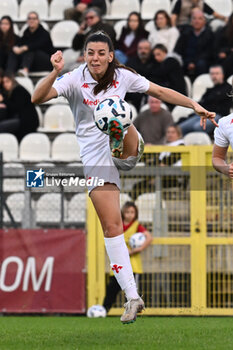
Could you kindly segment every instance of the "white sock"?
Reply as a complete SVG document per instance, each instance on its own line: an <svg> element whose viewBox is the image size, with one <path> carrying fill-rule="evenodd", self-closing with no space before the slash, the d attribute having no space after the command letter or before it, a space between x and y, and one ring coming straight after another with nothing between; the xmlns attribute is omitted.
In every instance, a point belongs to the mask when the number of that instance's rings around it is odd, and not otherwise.
<svg viewBox="0 0 233 350"><path fill-rule="evenodd" d="M106 250L110 260L110 265L114 273L115 277L121 288L125 292L127 299L135 299L139 298L135 281L130 261L128 249L125 242L124 234L118 236L110 238L104 238Z"/></svg>

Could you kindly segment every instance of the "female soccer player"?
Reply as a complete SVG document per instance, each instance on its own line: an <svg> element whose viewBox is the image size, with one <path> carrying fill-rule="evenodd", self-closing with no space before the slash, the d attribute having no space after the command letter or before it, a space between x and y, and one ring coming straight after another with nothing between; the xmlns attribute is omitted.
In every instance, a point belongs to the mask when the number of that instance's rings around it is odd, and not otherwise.
<svg viewBox="0 0 233 350"><path fill-rule="evenodd" d="M121 65L115 58L113 45L109 37L104 32L97 32L90 35L87 39L84 46L84 55L86 63L78 68L58 78L59 73L63 70L64 63L62 52L58 50L51 58L51 62L54 67L52 71L41 83L34 92L31 102L42 103L58 96L64 96L68 100L76 121L76 133L80 148L81 157L84 167L84 173L88 178L98 175L99 178L104 179L104 186L89 187L89 194L101 223L105 238L105 245L115 277L125 294L128 301L125 305L125 311L121 318L122 323L129 323L135 321L137 312L141 311L144 307L144 303L138 294L130 262L128 250L125 243L121 216L119 196L120 182L118 169L130 169L135 166L143 151L143 140L133 125L128 128L128 132L123 139L123 131L119 124L115 129L113 124L108 127L111 134L109 148L109 136L101 132L96 126L93 119L93 111L96 105L102 100L116 95L123 99L127 92L137 92L146 93L167 102L191 108L201 116L201 122L204 127L207 118L215 123L214 118L215 114L206 110L197 103L187 97L169 89L161 87L152 83L135 72ZM119 148L122 152L119 158L112 157L110 148ZM123 151L120 147L123 142Z"/></svg>
<svg viewBox="0 0 233 350"><path fill-rule="evenodd" d="M227 152L229 145L233 148L233 113L232 113L227 116L224 117L219 120L219 127L215 129L214 134L214 146L212 156L212 162L214 167L217 171L222 173L226 175L231 178L233 178L233 163L227 164L226 159Z"/></svg>

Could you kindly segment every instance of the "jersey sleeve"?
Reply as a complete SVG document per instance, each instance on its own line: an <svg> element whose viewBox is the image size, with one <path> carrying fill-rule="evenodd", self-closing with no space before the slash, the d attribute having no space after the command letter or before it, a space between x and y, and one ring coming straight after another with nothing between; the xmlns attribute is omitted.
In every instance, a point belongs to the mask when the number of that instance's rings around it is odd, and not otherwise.
<svg viewBox="0 0 233 350"><path fill-rule="evenodd" d="M149 86L150 82L144 77L136 73L134 73L125 69L122 69L122 72L124 77L124 81L126 85L127 92L133 92L144 93L149 90Z"/></svg>
<svg viewBox="0 0 233 350"><path fill-rule="evenodd" d="M53 85L53 88L55 88L58 94L58 96L62 96L68 99L71 96L72 92L73 81L72 76L73 78L73 72L69 72L57 78Z"/></svg>
<svg viewBox="0 0 233 350"><path fill-rule="evenodd" d="M220 119L219 123L219 127L216 127L214 133L214 142L217 146L222 147L228 147L229 145L229 141L225 134L224 129L224 125Z"/></svg>

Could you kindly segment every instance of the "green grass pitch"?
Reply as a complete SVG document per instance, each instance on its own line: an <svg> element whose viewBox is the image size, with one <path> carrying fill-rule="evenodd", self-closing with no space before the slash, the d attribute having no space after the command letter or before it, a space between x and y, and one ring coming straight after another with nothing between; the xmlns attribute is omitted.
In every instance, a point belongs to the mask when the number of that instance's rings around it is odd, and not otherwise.
<svg viewBox="0 0 233 350"><path fill-rule="evenodd" d="M107 349L112 350L148 350L152 349L171 350L208 350L212 349L221 350L233 350L233 318L229 317L213 317L209 318L205 317L139 317L134 324L124 325L120 323L119 317L110 317L103 319L89 319L85 317L26 317L5 316L0 318L0 350L51 350L49 349L64 350L103 350Z"/></svg>

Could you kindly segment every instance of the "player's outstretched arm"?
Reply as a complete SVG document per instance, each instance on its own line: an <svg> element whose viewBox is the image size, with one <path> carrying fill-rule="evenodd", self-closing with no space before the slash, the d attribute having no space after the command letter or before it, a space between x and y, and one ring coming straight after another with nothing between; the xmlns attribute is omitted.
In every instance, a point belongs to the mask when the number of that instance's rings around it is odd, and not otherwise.
<svg viewBox="0 0 233 350"><path fill-rule="evenodd" d="M47 77L43 79L36 89L34 91L31 99L32 103L40 104L41 103L48 101L53 98L57 97L57 91L52 86L57 77L60 73L62 70L64 66L64 61L61 50L56 52L56 53L52 55L50 60L53 66L53 70L52 71Z"/></svg>
<svg viewBox="0 0 233 350"><path fill-rule="evenodd" d="M219 126L218 125L214 119L216 114L214 112L210 112L201 106L196 102L188 97L174 90L167 88L162 87L151 82L150 81L150 86L148 91L146 93L161 100L169 103L182 106L193 109L201 118L200 124L204 127L202 128L205 129L206 124L206 120L209 119L215 126Z"/></svg>
<svg viewBox="0 0 233 350"><path fill-rule="evenodd" d="M213 166L217 171L226 175L230 177L231 178L233 178L233 163L229 164L227 164L226 159L227 151L228 147L221 147L214 144L212 155L212 162Z"/></svg>

